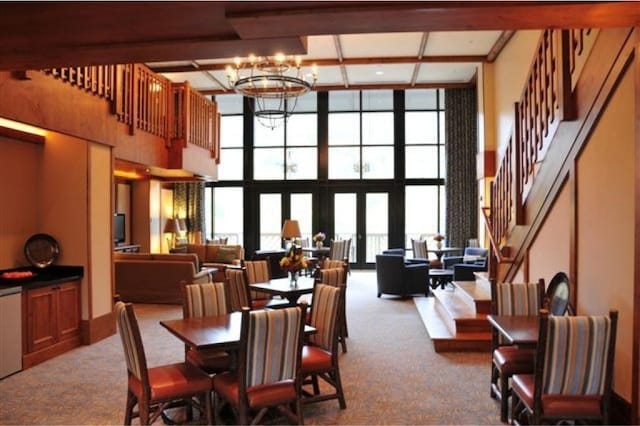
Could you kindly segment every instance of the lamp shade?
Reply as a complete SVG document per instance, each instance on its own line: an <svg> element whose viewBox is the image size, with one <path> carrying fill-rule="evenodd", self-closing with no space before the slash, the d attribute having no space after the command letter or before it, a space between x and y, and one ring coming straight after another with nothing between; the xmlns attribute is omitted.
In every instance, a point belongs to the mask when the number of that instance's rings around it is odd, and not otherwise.
<svg viewBox="0 0 640 426"><path fill-rule="evenodd" d="M297 220L286 219L283 225L282 232L282 238L286 239L297 238L301 237L301 234L298 222Z"/></svg>
<svg viewBox="0 0 640 426"><path fill-rule="evenodd" d="M169 218L165 224L164 231L162 232L167 233L175 233L173 234L180 232L180 227L178 219L173 218Z"/></svg>

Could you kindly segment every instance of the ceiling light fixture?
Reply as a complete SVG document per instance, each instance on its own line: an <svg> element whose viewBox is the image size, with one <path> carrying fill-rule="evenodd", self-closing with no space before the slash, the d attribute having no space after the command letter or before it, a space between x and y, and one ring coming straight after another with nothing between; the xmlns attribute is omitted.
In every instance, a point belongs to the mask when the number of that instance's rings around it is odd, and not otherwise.
<svg viewBox="0 0 640 426"><path fill-rule="evenodd" d="M313 64L311 75L305 76L301 71L301 59L297 57L291 57L280 53L272 57L258 57L251 55L244 61L240 58L235 58L234 65L227 65L226 70L229 83L235 92L254 99L253 111L259 122L266 127L273 129L283 123L294 111L298 98L311 90L317 79L317 67Z"/></svg>

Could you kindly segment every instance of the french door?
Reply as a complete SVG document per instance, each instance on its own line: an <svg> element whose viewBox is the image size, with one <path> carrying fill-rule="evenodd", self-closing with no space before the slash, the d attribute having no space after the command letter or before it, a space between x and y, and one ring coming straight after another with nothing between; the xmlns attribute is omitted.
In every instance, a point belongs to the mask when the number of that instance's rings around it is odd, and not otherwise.
<svg viewBox="0 0 640 426"><path fill-rule="evenodd" d="M352 267L359 268L372 268L375 264L375 255L388 248L389 236L389 193L385 191L360 191L356 192L333 192L333 220L334 230L332 238L345 239L351 238L351 245L349 257Z"/></svg>

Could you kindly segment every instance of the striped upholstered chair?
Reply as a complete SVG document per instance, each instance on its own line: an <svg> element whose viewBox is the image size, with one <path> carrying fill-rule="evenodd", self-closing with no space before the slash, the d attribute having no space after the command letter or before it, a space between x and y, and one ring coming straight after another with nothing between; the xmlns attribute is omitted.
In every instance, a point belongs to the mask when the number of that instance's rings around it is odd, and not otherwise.
<svg viewBox="0 0 640 426"><path fill-rule="evenodd" d="M343 299L342 304L344 306L341 315L339 338L343 353L347 352L346 338L348 337L348 332L346 314L346 296L347 274L346 270L344 266L345 263L341 261L326 261L323 265L330 265L327 262L341 262L341 266L334 267L320 270L319 282L336 287L340 285L344 285L345 289L342 295Z"/></svg>
<svg viewBox="0 0 640 426"><path fill-rule="evenodd" d="M269 299L252 299L249 284L246 268L231 268L229 267L225 269L226 278L228 285L230 305L231 311L241 311L243 307L248 307L252 309L260 309L265 307L269 301Z"/></svg>
<svg viewBox="0 0 640 426"><path fill-rule="evenodd" d="M304 328L304 313L306 306L305 305L274 310L261 310L251 311L245 307L242 311L241 334L237 371L225 372L214 376L215 403L216 419L223 401L230 404L237 416L238 424L258 424L270 408L277 408L291 420L299 424L303 423L300 399L301 384L299 372Z"/></svg>
<svg viewBox="0 0 640 426"><path fill-rule="evenodd" d="M313 385L313 392L303 391L303 404L333 399L338 399L341 409L346 409L346 404L340 374L338 362L338 338L340 330L344 298L344 285L340 284L336 287L318 283L314 286L313 303L311 310L311 316L310 325L316 328L317 332L309 337L308 343L304 345L302 355L301 376L305 385ZM333 387L335 391L329 394L320 394L319 377Z"/></svg>
<svg viewBox="0 0 640 426"><path fill-rule="evenodd" d="M183 283L183 317L186 318L210 316L227 314L231 312L226 288L227 284L222 282L214 282L216 283L196 284L189 284ZM197 350L186 347L185 360L210 374L214 374L232 369L232 358L229 353L223 351L213 350Z"/></svg>
<svg viewBox="0 0 640 426"><path fill-rule="evenodd" d="M506 422L508 418L508 398L510 394L509 381L513 374L519 374L532 373L534 368L535 348L523 348L505 344L501 335L493 328L492 333L492 365L490 394L492 398L498 398L500 402L501 421ZM540 279L537 283L496 283L492 280L492 313L500 315L537 315L542 306L544 295L544 280Z"/></svg>
<svg viewBox="0 0 640 426"><path fill-rule="evenodd" d="M211 396L212 382L211 377L201 370L188 363L178 363L148 368L138 324L133 307L130 303L117 302L114 308L118 331L122 341L127 368L128 385L124 424L129 426L133 417L139 417L142 425L152 424L162 414L163 410L177 401L188 401L188 405L198 407L206 417L208 424L212 424ZM139 407L137 413L133 410L136 405ZM197 401L204 401L204 407Z"/></svg>
<svg viewBox="0 0 640 426"><path fill-rule="evenodd" d="M513 376L513 395L512 418L518 423L526 416L529 424L555 423L570 421L588 424L610 424L611 384L615 349L617 322L617 311L611 311L608 316L549 316L548 311L542 310L540 318L539 336L536 355L536 365L534 374L517 374Z"/></svg>
<svg viewBox="0 0 640 426"><path fill-rule="evenodd" d="M264 282L269 282L271 277L270 269L268 260L254 260L252 261L243 261L242 263L246 270L247 280L249 284ZM251 300L255 303L267 303L272 297L268 294L250 289L250 294ZM256 302L259 300L264 302Z"/></svg>

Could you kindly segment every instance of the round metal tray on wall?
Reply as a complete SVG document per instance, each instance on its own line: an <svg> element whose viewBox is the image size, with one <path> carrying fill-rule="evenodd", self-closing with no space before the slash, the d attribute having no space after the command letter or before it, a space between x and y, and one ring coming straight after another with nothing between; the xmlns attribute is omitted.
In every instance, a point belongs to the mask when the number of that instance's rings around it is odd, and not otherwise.
<svg viewBox="0 0 640 426"><path fill-rule="evenodd" d="M54 263L60 252L60 248L58 243L51 235L41 233L31 236L26 242L24 248L24 253L27 260L34 267L42 269L47 267Z"/></svg>

